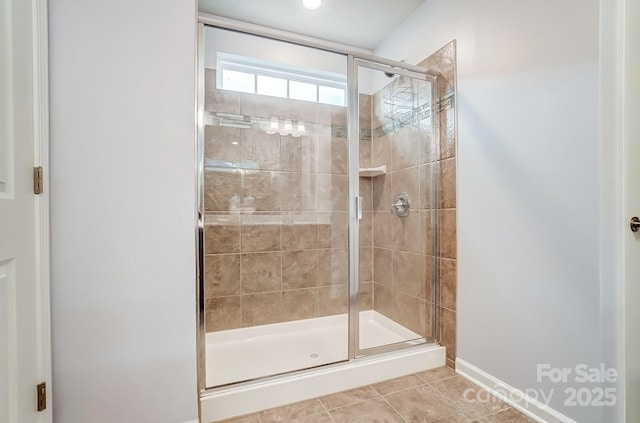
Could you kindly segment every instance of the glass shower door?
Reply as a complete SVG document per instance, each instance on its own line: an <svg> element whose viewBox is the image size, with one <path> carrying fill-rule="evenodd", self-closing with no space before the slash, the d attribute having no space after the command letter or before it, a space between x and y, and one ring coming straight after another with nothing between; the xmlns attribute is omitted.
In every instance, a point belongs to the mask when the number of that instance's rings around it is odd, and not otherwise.
<svg viewBox="0 0 640 423"><path fill-rule="evenodd" d="M200 378L203 390L302 370L423 343L435 338L436 269L435 248L436 138L432 110L434 92L430 76L320 50L207 26L201 32L199 117L199 268Z"/></svg>
<svg viewBox="0 0 640 423"><path fill-rule="evenodd" d="M201 349L206 369L206 387L213 387L305 369L348 359L348 224L348 163L346 89L346 56L206 26L202 61L203 85L201 151L201 212L203 238L201 256L201 336L205 341Z"/></svg>
<svg viewBox="0 0 640 423"><path fill-rule="evenodd" d="M436 189L435 162L437 147L434 136L432 80L430 76L397 69L365 61L354 59L351 74L357 97L352 91L352 101L358 103L357 130L352 128L351 136L359 141L358 156L353 158L352 165L358 167L360 209L356 218L358 225L358 276L357 303L352 305L352 313L357 305L357 324L352 323L352 330L356 335L356 354L363 355L423 343L434 338L436 285L435 230L436 221L435 198Z"/></svg>

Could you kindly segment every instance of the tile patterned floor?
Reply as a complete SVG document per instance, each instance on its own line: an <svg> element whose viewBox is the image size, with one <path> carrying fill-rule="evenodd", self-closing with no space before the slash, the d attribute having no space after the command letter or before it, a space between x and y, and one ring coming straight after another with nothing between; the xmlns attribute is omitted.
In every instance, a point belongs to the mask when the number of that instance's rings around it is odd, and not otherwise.
<svg viewBox="0 0 640 423"><path fill-rule="evenodd" d="M509 406L447 368L444 367L427 371L314 399L291 404L224 421L226 423L261 423L284 422L308 423L529 423L533 421Z"/></svg>

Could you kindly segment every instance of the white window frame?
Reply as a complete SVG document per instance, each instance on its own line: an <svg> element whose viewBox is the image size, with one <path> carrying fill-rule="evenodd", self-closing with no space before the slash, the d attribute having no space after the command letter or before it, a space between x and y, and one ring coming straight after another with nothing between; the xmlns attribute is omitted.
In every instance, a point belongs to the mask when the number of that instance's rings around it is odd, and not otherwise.
<svg viewBox="0 0 640 423"><path fill-rule="evenodd" d="M299 101L305 101L342 106L346 106L347 89L346 75L300 68L285 65L281 63L269 62L258 59L218 52L217 59L216 85L218 89L225 90L223 76L224 71L228 70L242 72L254 75L254 83L253 94L257 94L258 89L257 84L258 76L265 76L287 80L287 90L286 97L278 97L291 99L290 94L290 81L312 84L316 86L316 101L292 99ZM321 87L327 87L342 90L344 94L343 99L343 104L327 103L323 103L319 101L320 97L319 92Z"/></svg>

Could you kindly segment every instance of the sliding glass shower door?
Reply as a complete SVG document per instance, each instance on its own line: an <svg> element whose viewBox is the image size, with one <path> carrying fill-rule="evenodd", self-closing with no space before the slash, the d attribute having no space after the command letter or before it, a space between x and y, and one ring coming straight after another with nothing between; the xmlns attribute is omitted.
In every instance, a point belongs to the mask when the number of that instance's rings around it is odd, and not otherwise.
<svg viewBox="0 0 640 423"><path fill-rule="evenodd" d="M203 73L202 194L203 263L202 320L205 342L206 386L210 387L250 380L341 361L348 359L349 252L348 247L348 162L346 88L346 56L225 30L208 27L204 31Z"/></svg>

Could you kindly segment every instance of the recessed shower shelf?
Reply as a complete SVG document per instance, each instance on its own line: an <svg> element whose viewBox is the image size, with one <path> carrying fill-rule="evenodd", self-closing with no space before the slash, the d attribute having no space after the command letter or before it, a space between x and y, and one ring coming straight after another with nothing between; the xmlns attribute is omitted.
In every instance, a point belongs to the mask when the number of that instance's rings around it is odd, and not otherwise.
<svg viewBox="0 0 640 423"><path fill-rule="evenodd" d="M386 174L386 165L382 165L382 166L370 168L360 168L359 171L359 176L362 177L373 177L381 175Z"/></svg>

